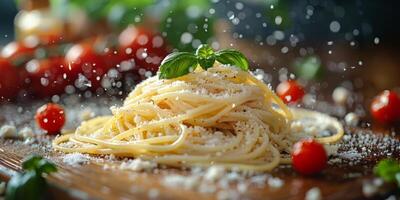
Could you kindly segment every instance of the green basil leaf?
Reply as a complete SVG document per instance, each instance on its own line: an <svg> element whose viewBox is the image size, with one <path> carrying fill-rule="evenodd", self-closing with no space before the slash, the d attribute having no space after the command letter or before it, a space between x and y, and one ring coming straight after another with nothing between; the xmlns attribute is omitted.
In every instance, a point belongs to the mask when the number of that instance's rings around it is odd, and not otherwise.
<svg viewBox="0 0 400 200"><path fill-rule="evenodd" d="M56 172L57 170L56 165L51 162L45 159L40 156L36 155L32 155L23 161L22 166L24 170L29 171L35 171L40 175L43 173L49 174L52 172Z"/></svg>
<svg viewBox="0 0 400 200"><path fill-rule="evenodd" d="M392 182L396 181L396 174L400 173L400 163L394 160L390 159L386 159L381 161L375 166L374 171L374 173L379 176L384 180L388 182Z"/></svg>
<svg viewBox="0 0 400 200"><path fill-rule="evenodd" d="M39 174L40 174L44 173L49 174L53 172L56 172L57 170L57 168L54 163L51 162L45 159L41 159L43 160L40 160L37 166L37 169L36 169Z"/></svg>
<svg viewBox="0 0 400 200"><path fill-rule="evenodd" d="M44 191L46 187L46 183L44 178L34 171L29 171L29 172L22 174L18 174L12 177L10 181L8 182L6 190L5 200L17 200L21 199L28 200L32 200L43 199Z"/></svg>
<svg viewBox="0 0 400 200"><path fill-rule="evenodd" d="M225 49L227 50L223 50L216 52L216 60L222 64L224 64L238 67L243 70L248 72L249 66L247 59L241 52L235 50L229 49Z"/></svg>
<svg viewBox="0 0 400 200"><path fill-rule="evenodd" d="M162 79L169 79L179 77L187 74L194 70L198 64L196 56L190 53L184 52L176 52L169 54L162 62L161 61L159 78Z"/></svg>
<svg viewBox="0 0 400 200"><path fill-rule="evenodd" d="M400 189L400 172L396 173L395 178L398 186Z"/></svg>
<svg viewBox="0 0 400 200"><path fill-rule="evenodd" d="M22 168L25 170L36 170L39 163L43 158L40 156L36 155L32 155L24 159L24 161L22 163Z"/></svg>
<svg viewBox="0 0 400 200"><path fill-rule="evenodd" d="M214 65L215 59L215 53L213 49L207 45L205 44L201 44L196 51L196 55L198 60L199 65L205 70L206 70Z"/></svg>

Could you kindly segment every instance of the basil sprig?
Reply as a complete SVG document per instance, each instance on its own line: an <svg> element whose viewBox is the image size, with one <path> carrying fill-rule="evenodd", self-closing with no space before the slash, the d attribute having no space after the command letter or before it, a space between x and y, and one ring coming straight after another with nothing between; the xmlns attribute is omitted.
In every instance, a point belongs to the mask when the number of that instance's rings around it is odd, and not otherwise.
<svg viewBox="0 0 400 200"><path fill-rule="evenodd" d="M223 64L239 67L239 68L247 72L249 65L247 59L241 52L231 49L226 49L215 52L212 48L205 44L201 44L198 48L195 53L196 54L185 52L177 52L169 54L161 63L159 71L159 78L164 79L170 79L179 77L187 74L195 70L197 66L199 66L206 70L214 65L215 61L217 61Z"/></svg>
<svg viewBox="0 0 400 200"><path fill-rule="evenodd" d="M389 182L396 182L399 188L400 188L400 164L399 162L392 159L384 159L386 160L382 160L376 165L374 169L374 173L383 179L384 181Z"/></svg>
<svg viewBox="0 0 400 200"><path fill-rule="evenodd" d="M18 174L12 177L10 181L8 182L6 192L5 200L14 200L21 199L30 200L39 199L43 199L44 197L46 186L46 181L43 176L45 174L49 174L58 170L55 165L49 161L39 156L34 155L31 156L22 163L22 167L25 171L24 173Z"/></svg>

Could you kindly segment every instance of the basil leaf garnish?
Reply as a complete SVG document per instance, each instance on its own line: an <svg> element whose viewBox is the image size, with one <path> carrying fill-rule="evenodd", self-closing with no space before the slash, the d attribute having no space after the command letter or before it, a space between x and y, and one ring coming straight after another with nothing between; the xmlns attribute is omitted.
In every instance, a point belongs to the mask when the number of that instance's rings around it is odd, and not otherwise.
<svg viewBox="0 0 400 200"><path fill-rule="evenodd" d="M207 45L205 44L201 44L196 51L196 55L198 60L199 65L205 70L206 70L214 65L215 59L215 53L213 49Z"/></svg>
<svg viewBox="0 0 400 200"><path fill-rule="evenodd" d="M192 54L187 52L176 52L168 55L161 63L159 71L160 71L159 78L162 79L169 79L179 77L187 74L194 70L198 63L195 55Z"/></svg>
<svg viewBox="0 0 400 200"><path fill-rule="evenodd" d="M216 60L222 64L225 64L234 66L238 67L243 70L246 71L249 69L249 65L247 60L245 56L240 52L235 50L229 49L225 49L227 50L223 50L216 52Z"/></svg>
<svg viewBox="0 0 400 200"><path fill-rule="evenodd" d="M248 61L244 55L238 51L229 49L216 52L209 46L205 44L203 44L198 47L195 54L190 53L186 52L176 52L168 55L162 62L160 66L159 73L159 79L167 79L176 78L187 74L194 70L199 65L205 70L213 66L216 60L222 64L236 66L245 71L247 71L249 67Z"/></svg>
<svg viewBox="0 0 400 200"><path fill-rule="evenodd" d="M43 179L43 174L49 174L58 170L52 162L42 158L41 156L33 155L24 160L22 164L22 168L26 171L24 173L18 174L13 176L7 185L5 200L13 200L24 199L28 200L39 199L44 199L45 192L46 188L46 181L44 177Z"/></svg>
<svg viewBox="0 0 400 200"><path fill-rule="evenodd" d="M20 200L18 199L32 200L43 199L46 187L46 184L45 179L34 171L30 171L23 174L18 174L12 177L12 178L7 185L5 200Z"/></svg>

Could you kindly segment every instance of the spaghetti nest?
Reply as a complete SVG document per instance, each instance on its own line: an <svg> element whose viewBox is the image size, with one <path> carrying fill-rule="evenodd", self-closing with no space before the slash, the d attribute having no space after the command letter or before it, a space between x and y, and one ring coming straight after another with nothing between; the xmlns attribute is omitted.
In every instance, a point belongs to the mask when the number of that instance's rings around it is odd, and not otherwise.
<svg viewBox="0 0 400 200"><path fill-rule="evenodd" d="M216 65L206 71L200 70L178 78L165 80L154 77L147 79L136 87L128 96L121 107L112 109L112 116L98 117L82 123L73 134L64 135L57 138L53 141L53 148L67 153L76 152L95 154L113 154L118 156L137 157L146 160L151 160L161 164L180 167L187 166L207 166L211 164L221 165L227 168L248 171L268 171L273 169L281 163L291 162L287 156L290 152L293 144L300 139L307 137L317 138L320 142L329 143L339 140L343 133L342 127L337 120L321 113L299 109L290 109L262 82L249 73L235 68L220 65ZM332 130L328 137L318 137L320 129ZM311 131L306 129L314 124L316 128Z"/></svg>

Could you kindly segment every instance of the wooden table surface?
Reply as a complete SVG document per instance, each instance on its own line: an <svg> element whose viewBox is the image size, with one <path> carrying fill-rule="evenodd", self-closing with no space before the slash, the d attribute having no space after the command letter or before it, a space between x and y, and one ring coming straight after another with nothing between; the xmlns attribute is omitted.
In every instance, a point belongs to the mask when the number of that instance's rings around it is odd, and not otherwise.
<svg viewBox="0 0 400 200"><path fill-rule="evenodd" d="M194 199L215 199L214 194L204 194L193 191L166 187L161 184L161 179L167 174L184 174L187 172L176 169L166 169L158 170L157 173L149 172L136 172L120 170L114 170L104 169L104 164L113 165L117 164L105 161L104 163L93 163L76 166L71 166L62 162L59 153L54 152L47 148L37 148L37 146L27 145L20 142L0 140L0 168L3 175L2 179L9 177L10 173L20 171L21 160L24 156L34 153L43 155L52 160L58 165L59 171L47 178L52 187L52 191L57 199L61 197L81 199L91 198L100 199L149 199L149 191L156 190L160 193L157 199L186 199L190 196ZM371 170L378 157L365 158L361 163L354 166L350 166L346 164L336 165L330 165L321 175L313 177L307 177L301 176L293 172L292 168L279 168L271 174L284 180L284 185L280 188L273 188L267 187L263 188L253 187L249 187L248 191L240 196L241 199L264 199L268 197L272 199L303 199L307 191L313 187L319 187L324 199L363 199L362 186L362 182L371 178ZM394 191L392 187L387 187L383 194L382 198L390 194ZM400 151L395 151L393 156L400 159ZM355 177L351 176L355 174L360 174ZM231 188L235 188L234 184Z"/></svg>

